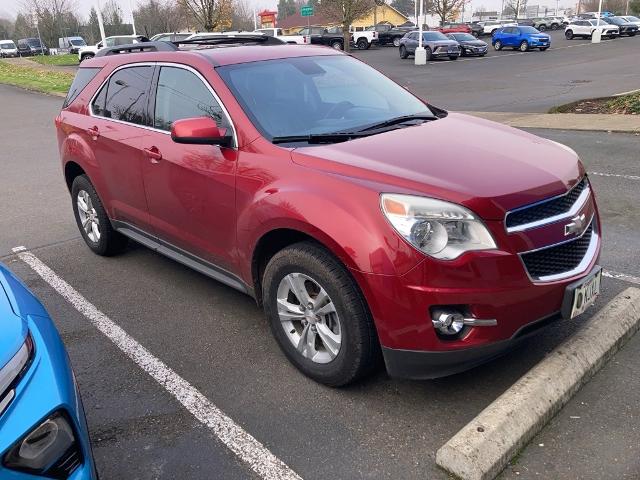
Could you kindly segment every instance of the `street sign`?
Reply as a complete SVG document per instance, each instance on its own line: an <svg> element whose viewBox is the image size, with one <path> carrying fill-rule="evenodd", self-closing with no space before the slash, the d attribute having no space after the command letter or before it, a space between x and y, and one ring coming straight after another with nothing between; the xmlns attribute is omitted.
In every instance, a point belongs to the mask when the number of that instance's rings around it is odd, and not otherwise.
<svg viewBox="0 0 640 480"><path fill-rule="evenodd" d="M314 15L314 7L312 6L304 6L300 7L300 15L303 17L309 17Z"/></svg>

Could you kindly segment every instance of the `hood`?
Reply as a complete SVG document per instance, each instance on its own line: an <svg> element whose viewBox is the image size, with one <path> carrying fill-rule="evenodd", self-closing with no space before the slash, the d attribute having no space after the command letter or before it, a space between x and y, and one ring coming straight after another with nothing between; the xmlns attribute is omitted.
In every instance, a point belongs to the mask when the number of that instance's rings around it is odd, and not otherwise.
<svg viewBox="0 0 640 480"><path fill-rule="evenodd" d="M4 366L17 352L23 344L28 331L26 322L21 317L16 314L7 294L8 283L3 281L6 272L0 264L0 368Z"/></svg>
<svg viewBox="0 0 640 480"><path fill-rule="evenodd" d="M438 40L436 41L425 41L424 44L431 44L435 46L458 46L458 42L457 42L453 40Z"/></svg>
<svg viewBox="0 0 640 480"><path fill-rule="evenodd" d="M465 205L485 219L502 220L508 210L566 192L585 174L583 168L573 150L556 143L507 126L470 116L453 113L442 119L336 144L299 148L292 151L292 160L297 164L374 183L373 188L388 192L420 194Z"/></svg>

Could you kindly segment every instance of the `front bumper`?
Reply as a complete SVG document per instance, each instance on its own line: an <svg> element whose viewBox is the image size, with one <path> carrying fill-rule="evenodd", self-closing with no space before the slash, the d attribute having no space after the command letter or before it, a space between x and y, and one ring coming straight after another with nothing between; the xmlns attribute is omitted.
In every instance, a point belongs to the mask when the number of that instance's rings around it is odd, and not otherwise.
<svg viewBox="0 0 640 480"><path fill-rule="evenodd" d="M4 480L24 480L36 478L34 476L9 469L3 466L1 460L9 449L20 439L56 411L65 410L71 420L77 441L81 450L83 461L71 474L68 478L72 480L95 480L97 476L95 469L84 412L64 346L54 326L49 318L36 316L28 316L28 324L34 344L34 357L30 366L15 388L15 396L0 417L0 478Z"/></svg>
<svg viewBox="0 0 640 480"><path fill-rule="evenodd" d="M479 55L486 54L488 50L488 46L479 47L469 46L463 46L461 50L463 52L467 55Z"/></svg>
<svg viewBox="0 0 640 480"><path fill-rule="evenodd" d="M550 45L550 41L549 39L543 40L545 39L531 39L528 44L532 47L549 47Z"/></svg>

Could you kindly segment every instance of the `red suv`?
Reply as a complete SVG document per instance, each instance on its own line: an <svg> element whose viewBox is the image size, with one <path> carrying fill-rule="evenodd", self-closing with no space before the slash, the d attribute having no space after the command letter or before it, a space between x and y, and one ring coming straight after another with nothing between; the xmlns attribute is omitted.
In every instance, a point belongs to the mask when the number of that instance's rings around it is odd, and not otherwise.
<svg viewBox="0 0 640 480"><path fill-rule="evenodd" d="M462 23L446 23L441 26L434 29L446 34L451 33L472 33L472 29L469 25Z"/></svg>
<svg viewBox="0 0 640 480"><path fill-rule="evenodd" d="M277 342L293 364L311 378L332 386L344 385L366 375L383 359L389 374L409 378L432 378L452 374L493 358L556 319L575 317L591 304L600 287L600 222L590 183L575 152L564 146L506 126L432 107L361 61L331 48L274 44L254 36L218 38L198 41L198 48L149 43L132 54L109 48L81 66L56 122L61 160L78 226L89 248L99 255L114 255L133 240L255 298L264 309Z"/></svg>

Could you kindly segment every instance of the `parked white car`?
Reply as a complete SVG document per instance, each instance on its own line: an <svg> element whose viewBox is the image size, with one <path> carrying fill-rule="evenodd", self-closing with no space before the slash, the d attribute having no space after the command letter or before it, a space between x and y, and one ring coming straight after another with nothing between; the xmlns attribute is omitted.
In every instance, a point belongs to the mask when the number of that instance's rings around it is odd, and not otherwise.
<svg viewBox="0 0 640 480"><path fill-rule="evenodd" d="M494 32L500 28L504 27L517 26L517 22L510 20L494 20L490 21L478 22L483 28L483 35L493 35Z"/></svg>
<svg viewBox="0 0 640 480"><path fill-rule="evenodd" d="M13 57L18 57L18 52L17 48L15 44L12 40L0 40L0 58Z"/></svg>
<svg viewBox="0 0 640 480"><path fill-rule="evenodd" d="M281 28L262 28L255 30L251 33L260 33L268 36L277 38L289 44L311 44L310 36L306 35L285 35Z"/></svg>
<svg viewBox="0 0 640 480"><path fill-rule="evenodd" d="M600 19L592 19L590 20L575 20L565 27L565 37L570 40L576 37L589 38L592 36L595 31L600 31L602 36L612 38L619 36L619 27L615 25L611 25Z"/></svg>
<svg viewBox="0 0 640 480"><path fill-rule="evenodd" d="M139 35L123 35L119 36L112 36L105 39L104 46L102 41L94 45L90 45L80 48L78 52L78 58L80 62L94 57L98 51L104 48L137 43L148 41L146 37Z"/></svg>

